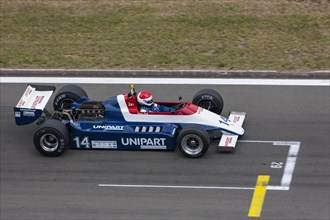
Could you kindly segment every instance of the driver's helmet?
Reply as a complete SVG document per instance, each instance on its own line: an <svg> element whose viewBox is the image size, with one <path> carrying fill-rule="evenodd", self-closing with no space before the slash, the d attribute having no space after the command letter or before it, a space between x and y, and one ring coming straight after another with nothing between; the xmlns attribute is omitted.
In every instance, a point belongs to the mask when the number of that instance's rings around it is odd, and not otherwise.
<svg viewBox="0 0 330 220"><path fill-rule="evenodd" d="M137 99L138 103L143 106L151 106L153 103L153 98L151 93L146 91L142 91L138 93Z"/></svg>

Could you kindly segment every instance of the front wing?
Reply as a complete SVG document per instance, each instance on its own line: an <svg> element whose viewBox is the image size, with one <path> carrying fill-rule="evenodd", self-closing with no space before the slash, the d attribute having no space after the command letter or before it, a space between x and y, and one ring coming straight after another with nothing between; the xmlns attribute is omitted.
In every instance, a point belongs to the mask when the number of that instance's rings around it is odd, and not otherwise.
<svg viewBox="0 0 330 220"><path fill-rule="evenodd" d="M219 144L218 149L221 151L234 151L235 149L238 138L238 135L236 135L228 134L224 133L221 138ZM246 117L246 113L244 112L231 112L229 116L228 121L230 123L234 123L235 125L242 126L244 121Z"/></svg>

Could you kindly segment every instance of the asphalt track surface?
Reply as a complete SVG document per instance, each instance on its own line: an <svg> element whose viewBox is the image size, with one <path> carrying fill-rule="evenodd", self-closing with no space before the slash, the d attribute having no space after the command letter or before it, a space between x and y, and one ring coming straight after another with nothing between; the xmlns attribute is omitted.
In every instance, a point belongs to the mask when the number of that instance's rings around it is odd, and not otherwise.
<svg viewBox="0 0 330 220"><path fill-rule="evenodd" d="M214 143L204 157L197 159L187 159L178 151L171 152L153 151L91 151L67 150L61 157L49 158L40 155L34 148L32 139L36 128L35 124L19 127L14 124L13 109L25 89L26 84L1 84L0 116L1 130L1 219L157 219L251 219L248 215L258 175L269 175L270 179L261 214L260 219L329 219L329 135L330 131L329 106L330 86L274 86L178 85L138 85L136 89L152 91L156 100L176 100L179 95L183 95L183 100L190 101L197 91L204 88L211 88L220 92L225 99L224 116L231 111L246 111L248 116L244 125L246 132L238 145L235 153L220 153L216 151ZM100 100L128 91L129 85L106 85L80 84L87 92L89 97ZM50 84L59 88L64 84ZM51 109L51 99L47 108ZM296 153L288 152L294 148Z"/></svg>

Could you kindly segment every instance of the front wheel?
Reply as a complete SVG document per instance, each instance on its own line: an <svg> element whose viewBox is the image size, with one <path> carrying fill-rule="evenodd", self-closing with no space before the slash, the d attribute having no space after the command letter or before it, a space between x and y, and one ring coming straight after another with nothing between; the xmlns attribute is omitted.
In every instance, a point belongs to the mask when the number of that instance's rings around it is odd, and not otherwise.
<svg viewBox="0 0 330 220"><path fill-rule="evenodd" d="M46 121L39 127L34 136L34 144L37 150L42 154L46 156L52 157L59 156L63 153L69 142L69 132L67 126L63 124L63 123L59 121L54 119L51 119Z"/></svg>
<svg viewBox="0 0 330 220"><path fill-rule="evenodd" d="M211 89L203 89L196 93L196 94L193 98L192 103L203 108L208 110L212 112L220 115L223 109L224 104L222 96L216 91Z"/></svg>
<svg viewBox="0 0 330 220"><path fill-rule="evenodd" d="M177 147L180 149L181 153L187 157L192 158L196 158L200 157L204 155L208 149L210 144L210 139L208 133L204 130L196 126L188 126L184 128L180 131L180 132L177 139Z"/></svg>

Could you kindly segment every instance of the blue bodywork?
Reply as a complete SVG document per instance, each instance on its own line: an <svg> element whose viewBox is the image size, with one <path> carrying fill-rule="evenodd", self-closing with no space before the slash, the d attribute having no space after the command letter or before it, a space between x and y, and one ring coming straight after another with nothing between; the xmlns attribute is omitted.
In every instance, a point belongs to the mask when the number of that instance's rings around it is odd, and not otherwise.
<svg viewBox="0 0 330 220"><path fill-rule="evenodd" d="M177 134L177 130L178 126L174 124L156 123L127 122L124 118L120 108L116 97L112 97L102 103L104 110L104 116L105 117L91 120L80 120L79 118L73 122L69 123L65 121L69 127L71 132L71 148L78 149L111 149L134 150L138 150L143 149L147 150L151 149L164 150L174 150L175 146L175 141ZM83 98L73 103L72 109L79 109L83 103L91 101L84 97Z"/></svg>
<svg viewBox="0 0 330 220"><path fill-rule="evenodd" d="M37 119L41 117L43 111L39 109L26 108L22 108L14 107L15 121L17 125L24 125L32 123L37 120Z"/></svg>

